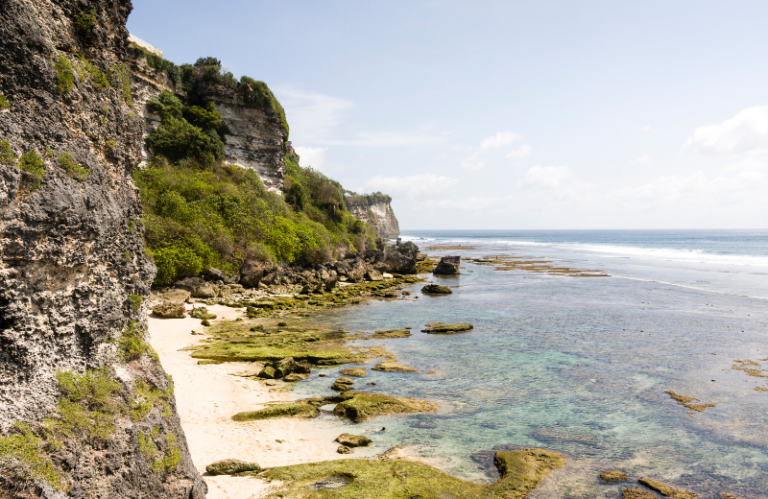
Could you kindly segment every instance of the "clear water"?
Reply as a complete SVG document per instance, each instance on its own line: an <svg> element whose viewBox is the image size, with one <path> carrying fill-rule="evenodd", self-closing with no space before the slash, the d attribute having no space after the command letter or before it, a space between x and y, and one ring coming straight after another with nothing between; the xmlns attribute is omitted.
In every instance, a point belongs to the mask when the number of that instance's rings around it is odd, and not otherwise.
<svg viewBox="0 0 768 499"><path fill-rule="evenodd" d="M604 271L612 277L577 278L502 271L466 263L461 277L431 279L456 288L451 296L427 297L412 288L419 299L371 303L308 319L355 331L413 327L412 338L382 341L404 364L420 369L419 373L375 373L356 382L357 388L436 401L441 407L438 413L380 418L355 426L327 419L324 424L330 434L342 426L357 433L386 425L388 431L375 434L371 454L395 445L411 445L412 451L459 477L479 481L496 479L487 451L505 446L536 446L559 450L569 461L529 497L536 498L615 498L626 485L600 485L596 474L607 469L623 469L635 477L652 476L713 498L725 491L747 499L768 497L768 392L754 391L755 386L768 386L768 381L731 369L733 359L768 359L768 230L754 231L452 232L408 233L404 236L423 247L439 243L474 245L477 249L447 252L468 257L495 254L552 259L569 267ZM418 333L427 322L472 322L474 331L449 337ZM664 389L693 396L718 406L692 415L669 398ZM297 386L297 396L327 394L334 377L331 371L326 379L315 376Z"/></svg>

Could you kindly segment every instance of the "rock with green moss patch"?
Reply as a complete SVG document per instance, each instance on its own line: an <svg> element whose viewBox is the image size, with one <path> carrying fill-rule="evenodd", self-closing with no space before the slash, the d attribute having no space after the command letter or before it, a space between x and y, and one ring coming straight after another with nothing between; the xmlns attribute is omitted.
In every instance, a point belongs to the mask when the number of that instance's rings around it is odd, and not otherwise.
<svg viewBox="0 0 768 499"><path fill-rule="evenodd" d="M387 330L375 331L373 335L370 336L371 339L384 339L403 338L407 338L413 335L406 329L395 329L393 330Z"/></svg>
<svg viewBox="0 0 768 499"><path fill-rule="evenodd" d="M342 392L351 390L353 388L354 380L346 377L339 377L330 388L334 390Z"/></svg>
<svg viewBox="0 0 768 499"><path fill-rule="evenodd" d="M413 368L392 362L382 362L376 366L372 368L372 370L386 372L417 372L418 370Z"/></svg>
<svg viewBox="0 0 768 499"><path fill-rule="evenodd" d="M421 288L422 293L427 294L433 294L437 295L446 294L452 294L452 290L446 286L439 285L435 284L429 284Z"/></svg>
<svg viewBox="0 0 768 499"><path fill-rule="evenodd" d="M603 471L605 472L600 473L600 478L603 482L610 483L614 482L625 481L628 479L628 475L624 472L616 470Z"/></svg>
<svg viewBox="0 0 768 499"><path fill-rule="evenodd" d="M362 422L374 417L393 414L432 412L436 411L437 405L427 401L417 399L396 397L389 395L349 391L343 394L344 399L336 404L333 412L338 417L348 419L356 423Z"/></svg>
<svg viewBox="0 0 768 499"><path fill-rule="evenodd" d="M622 493L622 499L658 499L658 496L655 494L646 490L634 489L625 489Z"/></svg>
<svg viewBox="0 0 768 499"><path fill-rule="evenodd" d="M309 377L309 374L301 373L292 373L282 379L287 382L297 382L305 380Z"/></svg>
<svg viewBox="0 0 768 499"><path fill-rule="evenodd" d="M233 475L245 472L257 472L261 471L261 467L255 463L251 463L235 459L227 459L225 460L217 461L205 467L208 474L216 476L217 475Z"/></svg>
<svg viewBox="0 0 768 499"><path fill-rule="evenodd" d="M352 451L353 450L349 447L342 445L337 448L337 453L342 454L350 454Z"/></svg>
<svg viewBox="0 0 768 499"><path fill-rule="evenodd" d="M334 441L344 446L349 447L361 447L370 445L372 443L371 439L365 436L360 436L354 435L347 433L345 433L338 436Z"/></svg>
<svg viewBox="0 0 768 499"><path fill-rule="evenodd" d="M675 489L672 487L659 481L648 478L642 478L638 482L666 497L672 497L675 493Z"/></svg>
<svg viewBox="0 0 768 499"><path fill-rule="evenodd" d="M214 314L209 313L207 307L197 307L190 311L189 316L195 318L199 319L208 320L216 319L218 317Z"/></svg>
<svg viewBox="0 0 768 499"><path fill-rule="evenodd" d="M232 419L239 422L288 417L293 417L309 419L316 417L320 414L319 409L304 401L290 403L270 405L263 409L255 411L243 412L235 414Z"/></svg>
<svg viewBox="0 0 768 499"><path fill-rule="evenodd" d="M457 323L453 324L443 324L432 326L422 330L422 332L430 334L453 334L465 332L469 331L473 329L473 325L466 323Z"/></svg>
<svg viewBox="0 0 768 499"><path fill-rule="evenodd" d="M342 375L343 374L347 376L360 377L366 377L368 374L365 368L347 368L339 371Z"/></svg>
<svg viewBox="0 0 768 499"><path fill-rule="evenodd" d="M301 497L307 499L319 499L329 497L336 499L381 499L424 498L523 499L533 490L550 471L561 467L564 463L563 457L555 452L537 449L527 449L518 451L509 451L513 455L503 455L496 460L502 479L490 484L479 484L458 479L426 464L384 455L380 460L347 459L266 469L264 473L265 479L283 482L281 486L270 497ZM336 485L331 497L325 487L315 486L339 477L355 477Z"/></svg>

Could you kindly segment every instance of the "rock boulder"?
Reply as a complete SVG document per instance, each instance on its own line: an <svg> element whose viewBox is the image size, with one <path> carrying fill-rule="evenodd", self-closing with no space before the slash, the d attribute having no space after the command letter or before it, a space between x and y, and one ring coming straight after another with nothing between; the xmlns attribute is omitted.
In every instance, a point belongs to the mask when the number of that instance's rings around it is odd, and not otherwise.
<svg viewBox="0 0 768 499"><path fill-rule="evenodd" d="M454 256L446 256L442 257L437 265L432 273L439 275L455 275L459 274L460 260L459 254Z"/></svg>

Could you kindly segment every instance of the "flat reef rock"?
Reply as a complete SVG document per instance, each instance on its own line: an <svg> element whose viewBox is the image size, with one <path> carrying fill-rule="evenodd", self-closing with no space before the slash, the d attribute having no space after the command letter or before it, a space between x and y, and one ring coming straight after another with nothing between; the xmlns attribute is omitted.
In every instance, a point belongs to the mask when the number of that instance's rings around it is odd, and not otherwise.
<svg viewBox="0 0 768 499"><path fill-rule="evenodd" d="M473 329L473 325L466 323L458 323L454 324L440 324L431 326L421 331L428 334L453 334L465 332L469 331Z"/></svg>
<svg viewBox="0 0 768 499"><path fill-rule="evenodd" d="M612 470L608 471L605 471L599 474L602 481L607 483L624 481L628 480L628 475L624 472L616 470Z"/></svg>
<svg viewBox="0 0 768 499"><path fill-rule="evenodd" d="M418 370L410 367L401 365L393 362L382 362L376 366L372 368L372 370L386 372L418 372Z"/></svg>
<svg viewBox="0 0 768 499"><path fill-rule="evenodd" d="M263 475L266 479L281 482L280 486L273 491L269 497L300 497L308 499L331 497L338 499L380 499L427 498L523 499L553 470L563 466L566 460L557 452L539 449L526 449L497 453L496 462L501 478L492 484L479 484L458 479L426 464L401 458L395 448L373 460L349 459L297 465L267 469ZM326 490L328 482L341 477L354 477L354 480L335 481L332 496Z"/></svg>

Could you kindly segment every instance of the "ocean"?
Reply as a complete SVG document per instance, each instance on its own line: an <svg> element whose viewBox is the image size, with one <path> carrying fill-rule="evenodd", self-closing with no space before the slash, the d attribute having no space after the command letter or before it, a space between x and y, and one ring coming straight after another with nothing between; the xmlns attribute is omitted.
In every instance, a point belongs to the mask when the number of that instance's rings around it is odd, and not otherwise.
<svg viewBox="0 0 768 499"><path fill-rule="evenodd" d="M411 338L378 341L397 355L400 363L419 369L419 373L383 373L373 371L357 383L376 381L367 390L436 401L440 406L438 413L383 417L356 426L321 415L321 431L357 433L385 425L387 431L376 434L374 446L358 455L372 455L396 445L461 478L483 482L498 479L491 462L494 449L542 446L565 454L568 464L545 481L530 498L616 498L627 483L603 484L597 479L600 471L617 469L629 472L631 480L649 476L714 499L724 492L746 499L768 497L768 230L661 231L412 231L402 235L431 255L461 254L464 266L459 277L430 276L429 280L453 288L449 296L427 296L418 292L423 284L413 285L410 299L372 302L306 319L356 332L413 327ZM465 260L492 256L566 269L572 273L530 272L514 267L507 271ZM472 332L448 336L420 334L426 322L472 322ZM313 377L296 387L297 397L326 395L335 376ZM691 404L714 404L699 412L678 404L666 391L696 398ZM573 277L573 271L598 274L603 276Z"/></svg>

